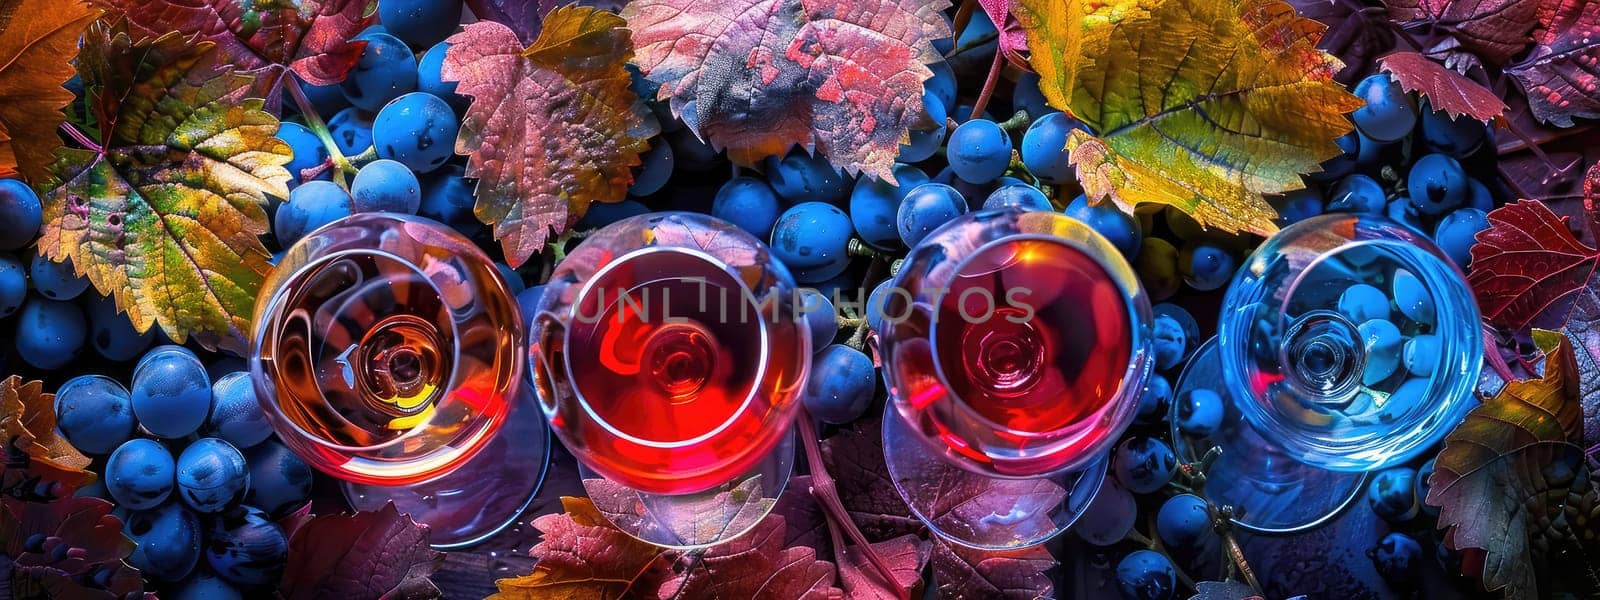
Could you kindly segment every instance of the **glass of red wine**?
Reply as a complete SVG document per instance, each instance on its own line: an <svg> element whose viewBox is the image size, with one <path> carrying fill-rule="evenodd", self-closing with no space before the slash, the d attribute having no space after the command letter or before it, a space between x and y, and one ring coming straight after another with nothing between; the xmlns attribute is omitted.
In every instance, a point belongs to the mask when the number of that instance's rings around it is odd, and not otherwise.
<svg viewBox="0 0 1600 600"><path fill-rule="evenodd" d="M883 423L885 452L892 481L915 514L940 536L965 546L993 549L1036 545L1067 529L1087 507L1104 478L1110 448L1132 420L1151 367L1151 307L1135 273L1111 243L1084 224L1060 213L1012 209L972 212L930 234L910 252L896 274L881 309L883 324L876 343L891 397Z"/></svg>
<svg viewBox="0 0 1600 600"><path fill-rule="evenodd" d="M264 283L256 302L250 369L264 412L286 445L308 464L342 481L347 499L357 510L376 509L389 502L431 528L430 543L442 549L475 544L504 528L528 505L539 487L548 459L547 433L524 379L524 326L509 288L487 255L453 229L421 217L374 212L343 218L312 232L290 247Z"/></svg>
<svg viewBox="0 0 1600 600"><path fill-rule="evenodd" d="M1426 236L1379 215L1329 214L1297 222L1266 240L1241 266L1224 297L1217 338L1204 343L1182 373L1175 388L1172 419L1174 439L1181 461L1196 461L1210 452L1204 490L1209 501L1228 508L1235 525L1259 533L1291 533L1314 528L1333 519L1362 492L1367 473L1404 463L1438 443L1471 408L1481 366L1482 344L1478 308L1461 272ZM1202 424L1195 415L1220 400L1211 410L1217 419Z"/></svg>
<svg viewBox="0 0 1600 600"><path fill-rule="evenodd" d="M666 547L699 548L730 539L749 530L772 509L792 470L794 443L791 425L799 410L798 396L809 366L811 351L793 279L762 242L729 223L697 213L667 212L630 217L593 232L555 267L533 319L529 356L540 405L558 439L578 458L587 493L610 522L639 539Z"/></svg>

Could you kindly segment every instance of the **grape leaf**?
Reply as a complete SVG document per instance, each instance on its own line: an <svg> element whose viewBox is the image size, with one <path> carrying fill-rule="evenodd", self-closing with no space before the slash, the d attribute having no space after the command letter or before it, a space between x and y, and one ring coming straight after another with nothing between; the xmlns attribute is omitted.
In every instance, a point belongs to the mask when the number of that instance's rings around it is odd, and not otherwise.
<svg viewBox="0 0 1600 600"><path fill-rule="evenodd" d="M931 41L952 35L940 12L950 4L943 0L634 0L623 11L638 49L637 65L648 79L661 85L657 94L696 134L736 162L748 165L770 156L780 156L796 145L824 154L832 164L853 174L863 172L894 183L892 169L900 144L909 139L908 130L925 117L921 103L924 81L933 75L926 65L941 59Z"/></svg>
<svg viewBox="0 0 1600 600"><path fill-rule="evenodd" d="M55 149L62 145L56 130L65 118L62 111L74 98L63 86L73 75L72 61L78 50L77 42L84 28L100 13L79 0L14 0L0 5L0 178L15 178L19 173L30 181L38 181L46 177Z"/></svg>
<svg viewBox="0 0 1600 600"><path fill-rule="evenodd" d="M1386 4L1391 18L1412 28L1426 28L1447 33L1459 46L1491 64L1500 65L1522 51L1532 41L1530 35L1541 0L1388 0Z"/></svg>
<svg viewBox="0 0 1600 600"><path fill-rule="evenodd" d="M1056 562L1043 545L1004 551L977 550L944 542L941 537L933 541L932 561L934 577L940 597L973 598L1003 598L1021 600L1050 597L1053 586L1045 571L1055 567Z"/></svg>
<svg viewBox="0 0 1600 600"><path fill-rule="evenodd" d="M83 574L98 566L118 566L135 548L134 542L123 535L123 522L112 513L113 504L99 498L69 497L46 503L32 502L10 498L0 499L0 548L16 565L52 567L72 575ZM27 550L27 540L35 535L46 537L43 551L35 552ZM61 556L51 551L62 543L72 550ZM48 538L58 538L53 544Z"/></svg>
<svg viewBox="0 0 1600 600"><path fill-rule="evenodd" d="M1319 171L1321 162L1341 153L1334 140L1353 128L1346 114L1361 104L1332 78L1343 64L1315 47L1325 26L1296 15L1292 7L1277 0L1240 0L1233 2L1189 2L1178 0L1121 0L1097 3L1022 0L1017 14L1028 34L1034 67L1041 74L1041 90L1052 105L1072 113L1100 135L1074 131L1066 144L1086 192L1094 201L1110 201L1129 213L1139 204L1171 205L1193 216L1203 227L1268 234L1276 231L1275 212L1262 196L1303 188L1301 174Z"/></svg>
<svg viewBox="0 0 1600 600"><path fill-rule="evenodd" d="M538 38L524 50L514 31L496 22L467 24L465 31L450 38L442 73L444 80L459 81L458 93L472 98L456 143L456 153L469 156L466 176L478 178L476 214L484 223L492 225L510 264L517 267L542 249L552 230L558 233L582 216L591 202L620 202L633 178L629 167L639 164L639 154L648 148L646 122L624 65L632 55L628 32L617 15L585 7L562 7L550 13Z"/></svg>
<svg viewBox="0 0 1600 600"><path fill-rule="evenodd" d="M896 588L891 589L867 557L854 546L847 547L839 561L840 585L845 596L854 600L868 600L872 599L893 600L910 597L919 597L915 590L922 582L922 571L930 556L930 544L916 536L910 534L872 544L874 551L883 559L894 575Z"/></svg>
<svg viewBox="0 0 1600 600"><path fill-rule="evenodd" d="M122 563L113 567L106 586L102 588L93 587L93 579L73 575L52 567L18 565L5 556L0 555L0 589L8 592L10 598L25 599L35 598L48 599L58 598L76 600L117 600L131 597L155 600L154 594L143 594L143 584L137 569Z"/></svg>
<svg viewBox="0 0 1600 600"><path fill-rule="evenodd" d="M819 553L831 552L827 521L821 506L810 493L791 493L811 489L811 477L806 475L792 476L785 493L781 494L773 508L772 513L783 516L786 524L785 546L805 545L817 549Z"/></svg>
<svg viewBox="0 0 1600 600"><path fill-rule="evenodd" d="M524 43L528 43L538 37L545 15L559 6L573 4L592 7L611 12L619 12L627 2L620 0L579 0L575 2L560 0L466 0L466 4L479 20L498 22L513 30Z"/></svg>
<svg viewBox="0 0 1600 600"><path fill-rule="evenodd" d="M877 418L863 418L823 440L820 444L824 461L834 478L841 500L851 519L871 541L883 541L909 534L922 535L926 530L925 525L913 515L889 478L882 445L881 421Z"/></svg>
<svg viewBox="0 0 1600 600"><path fill-rule="evenodd" d="M533 521L533 526L541 532L543 538L528 553L537 560L532 574L496 581L499 592L489 600L605 599L626 597L643 578L656 578L672 563L664 549L636 539L611 526L588 499L563 497L561 501L565 513L540 516Z"/></svg>
<svg viewBox="0 0 1600 600"><path fill-rule="evenodd" d="M1560 515L1571 491L1581 496L1595 491L1586 473L1582 449L1571 443L1581 432L1581 415L1576 392L1578 383L1569 339L1558 331L1534 330L1535 343L1545 354L1544 373L1537 379L1509 382L1496 397L1478 406L1445 438L1443 449L1438 456L1426 503L1440 507L1439 526L1447 530L1445 541L1454 549L1480 549L1484 550L1483 581L1490 592L1504 588L1508 598L1537 598L1533 551L1528 540L1546 514Z"/></svg>
<svg viewBox="0 0 1600 600"><path fill-rule="evenodd" d="M1517 81L1527 96L1530 109L1538 119L1562 127L1572 127L1574 118L1600 118L1600 3L1584 0L1548 0L1540 12L1541 27L1535 36L1536 45L1526 58L1506 68L1505 72Z"/></svg>
<svg viewBox="0 0 1600 600"><path fill-rule="evenodd" d="M1358 1L1348 0L1288 0L1299 14L1328 26L1329 32L1319 43L1318 47L1342 59L1346 66L1336 76L1336 80L1349 84L1372 72L1377 58L1393 49L1396 41L1394 29L1388 26L1387 15L1380 11L1370 11Z"/></svg>
<svg viewBox="0 0 1600 600"><path fill-rule="evenodd" d="M220 60L233 64L241 70L267 70L266 78L275 82L283 70L291 71L311 85L327 85L341 82L359 58L367 42L349 39L377 20L368 12L369 0L303 0L266 2L246 0L97 0L111 12L126 19L132 32L141 38L155 38L174 32L216 43Z"/></svg>
<svg viewBox="0 0 1600 600"><path fill-rule="evenodd" d="M1393 75L1405 91L1414 91L1427 99L1434 110L1446 112L1453 119L1468 116L1486 122L1503 117L1508 107L1498 95L1481 84L1445 67L1421 54L1414 52L1396 52L1381 58L1381 69Z"/></svg>
<svg viewBox="0 0 1600 600"><path fill-rule="evenodd" d="M377 511L318 516L298 527L291 542L288 562L279 586L279 597L290 600L325 598L367 598L386 597L397 589L413 589L420 582L424 583L444 559L444 554L430 549L428 528L399 513L392 502Z"/></svg>
<svg viewBox="0 0 1600 600"><path fill-rule="evenodd" d="M998 32L998 48L1011 63L1021 69L1032 70L1027 58L1028 48L1026 34L1023 30L1020 23L1012 11L1013 0L978 0L980 4L992 23L996 24Z"/></svg>
<svg viewBox="0 0 1600 600"><path fill-rule="evenodd" d="M1488 213L1489 228L1479 232L1471 249L1471 271L1467 277L1485 319L1492 324L1518 331L1532 325L1548 328L1559 328L1569 321L1574 301L1580 292L1600 285L1596 272L1600 265L1600 251L1585 245L1572 234L1563 218L1538 201L1523 200L1500 207ZM1600 167L1594 167L1590 173L1600 173Z"/></svg>
<svg viewBox="0 0 1600 600"><path fill-rule="evenodd" d="M24 499L45 501L70 495L73 491L91 483L96 479L95 474L84 470L92 462L58 434L52 394L43 393L41 381L24 382L20 376L13 375L0 382L0 449L4 454L0 469L0 494Z"/></svg>
<svg viewBox="0 0 1600 600"><path fill-rule="evenodd" d="M843 598L842 592L834 586L836 577L834 565L817 557L815 549L803 546L784 547L783 542L786 526L782 516L770 515L747 533L697 552L679 553L671 568L672 576L652 583L653 595L659 598L725 598L787 600Z"/></svg>
<svg viewBox="0 0 1600 600"><path fill-rule="evenodd" d="M259 236L267 231L267 196L286 197L290 148L275 136L279 124L258 99L230 100L230 93L253 84L251 77L204 68L215 45L208 41L189 43L176 33L134 44L126 32L96 23L86 34L79 60L81 73L101 126L101 150L62 150L43 184L44 224L38 244L41 252L56 262L71 258L76 272L87 276L100 292L111 295L141 333L157 323L179 344L192 337L205 347L244 354L256 294L271 263Z"/></svg>

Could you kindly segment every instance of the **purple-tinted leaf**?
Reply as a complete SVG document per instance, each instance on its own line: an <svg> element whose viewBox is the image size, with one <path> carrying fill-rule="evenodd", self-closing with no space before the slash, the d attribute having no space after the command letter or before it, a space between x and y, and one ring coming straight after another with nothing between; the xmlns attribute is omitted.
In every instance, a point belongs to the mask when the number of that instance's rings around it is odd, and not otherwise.
<svg viewBox="0 0 1600 600"><path fill-rule="evenodd" d="M1574 118L1600 118L1600 3L1587 0L1552 0L1541 9L1540 17L1541 27L1535 38L1537 45L1527 58L1507 68L1505 72L1515 78L1527 95L1530 107L1537 118L1562 127L1572 127Z"/></svg>
<svg viewBox="0 0 1600 600"><path fill-rule="evenodd" d="M915 591L922 581L921 573L930 556L930 543L911 534L872 544L874 551L882 558L894 575L893 589L864 553L853 546L846 548L838 561L842 589L847 597L853 600L897 600L904 597L916 597Z"/></svg>
<svg viewBox="0 0 1600 600"><path fill-rule="evenodd" d="M1335 77L1340 81L1348 84L1372 71L1377 59L1395 48L1395 37L1393 31L1385 22L1385 15L1372 11L1367 11L1359 0L1289 0L1290 4L1302 15L1322 23L1329 28L1317 46L1339 57L1346 64Z"/></svg>
<svg viewBox="0 0 1600 600"><path fill-rule="evenodd" d="M1012 12L1012 0L978 0L980 4L998 31L998 48L1011 63L1021 69L1032 71L1027 56L1028 45L1026 34L1017 18Z"/></svg>
<svg viewBox="0 0 1600 600"><path fill-rule="evenodd" d="M935 538L932 558L934 577L941 598L1000 598L1020 600L1031 600L1049 596L1053 587L1050 578L1044 573L1056 565L1056 561L1043 546L1004 551L977 550L951 544Z"/></svg>
<svg viewBox="0 0 1600 600"><path fill-rule="evenodd" d="M1431 27L1448 33L1455 44L1446 44L1438 50L1430 50L1430 54L1447 49L1455 45L1493 65L1502 64L1520 52L1532 42L1531 35L1542 0L1390 0L1387 4L1391 18L1398 22L1410 24L1415 27Z"/></svg>
<svg viewBox="0 0 1600 600"><path fill-rule="evenodd" d="M841 500L852 520L870 540L882 541L908 534L923 534L925 525L913 515L889 478L883 452L881 428L879 419L863 419L822 441L822 452L830 473L834 476Z"/></svg>
<svg viewBox="0 0 1600 600"><path fill-rule="evenodd" d="M409 516L399 514L391 502L376 512L362 512L351 515L327 515L314 518L299 528L290 543L289 561L280 585L280 596L290 600L320 598L374 598L396 590L414 589L418 577L427 578L443 559L443 554L429 548L427 527L416 524Z"/></svg>

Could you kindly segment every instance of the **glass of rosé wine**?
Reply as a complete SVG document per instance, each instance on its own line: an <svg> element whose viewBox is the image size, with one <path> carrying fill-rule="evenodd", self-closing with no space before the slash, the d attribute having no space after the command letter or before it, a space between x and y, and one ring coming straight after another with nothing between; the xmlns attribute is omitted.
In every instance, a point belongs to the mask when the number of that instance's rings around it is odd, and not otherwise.
<svg viewBox="0 0 1600 600"><path fill-rule="evenodd" d="M1013 548L1039 544L1070 527L1099 490L1107 468L1109 449L1132 421L1151 368L1151 307L1136 275L1113 245L1086 225L1060 213L1011 209L971 212L938 229L913 248L896 273L881 308L883 325L876 338L890 397L883 423L885 453L892 481L915 514L936 533L956 543L979 548Z"/></svg>
<svg viewBox="0 0 1600 600"><path fill-rule="evenodd" d="M579 460L587 494L614 525L639 539L666 547L699 548L730 539L749 530L772 509L792 470L794 450L793 422L800 409L799 394L809 367L811 349L792 277L759 240L725 221L687 212L663 212L629 217L593 232L555 267L533 319L529 356L540 407L556 435Z"/></svg>

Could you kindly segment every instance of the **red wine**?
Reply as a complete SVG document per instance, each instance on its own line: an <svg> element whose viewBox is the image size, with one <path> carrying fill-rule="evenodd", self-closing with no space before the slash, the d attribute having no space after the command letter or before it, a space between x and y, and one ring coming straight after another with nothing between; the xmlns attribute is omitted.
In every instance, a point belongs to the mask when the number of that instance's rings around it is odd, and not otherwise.
<svg viewBox="0 0 1600 600"><path fill-rule="evenodd" d="M643 491L669 494L699 491L727 482L747 471L786 434L787 419L775 418L792 412L804 361L797 355L806 348L791 314L775 314L777 299L752 294L726 268L699 255L664 248L640 251L618 259L597 272L574 300L563 340L535 339L535 351L549 370L546 375L575 392L559 401L578 404L555 411L552 424L591 468L612 480Z"/></svg>
<svg viewBox="0 0 1600 600"><path fill-rule="evenodd" d="M1121 431L1109 414L1116 411L1133 356L1133 328L1128 299L1106 268L1084 251L1056 238L1014 236L980 247L953 269L930 311L910 311L912 317L896 326L895 337L901 340L892 365L900 389L893 390L925 435L942 441L953 452L1006 474L1044 473L1081 461L1083 453L1101 447ZM887 314L906 310L892 305Z"/></svg>

